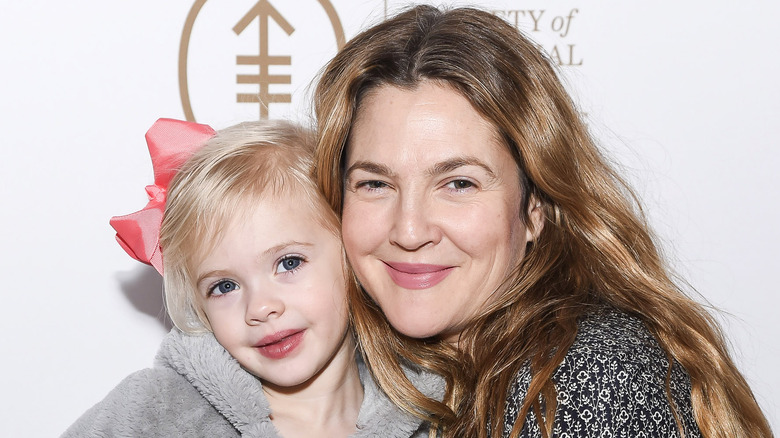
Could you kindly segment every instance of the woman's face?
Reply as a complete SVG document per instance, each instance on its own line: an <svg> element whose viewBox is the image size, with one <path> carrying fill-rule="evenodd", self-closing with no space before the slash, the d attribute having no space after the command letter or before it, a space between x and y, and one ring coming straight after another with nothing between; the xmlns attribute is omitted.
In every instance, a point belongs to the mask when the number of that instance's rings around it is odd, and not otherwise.
<svg viewBox="0 0 780 438"><path fill-rule="evenodd" d="M467 100L452 89L424 81L412 91L384 85L366 96L359 111L347 146L343 216L343 239L349 259L363 287L380 306L391 324L403 334L419 339L438 335L453 343L470 320L493 298L493 294L519 259L523 257L526 244L533 236L521 219L521 194L519 172L511 153L500 143L494 128L476 112ZM532 220L538 221L538 208L530 212Z"/></svg>

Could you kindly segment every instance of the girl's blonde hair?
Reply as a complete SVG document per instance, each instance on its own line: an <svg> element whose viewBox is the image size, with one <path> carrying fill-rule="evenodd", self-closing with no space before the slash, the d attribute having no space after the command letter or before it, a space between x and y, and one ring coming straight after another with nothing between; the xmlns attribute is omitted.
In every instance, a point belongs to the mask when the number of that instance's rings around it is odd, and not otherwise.
<svg viewBox="0 0 780 438"><path fill-rule="evenodd" d="M527 218L529 202L538 202L545 216L542 230L502 287L500 297L483 311L462 335L458 352L442 341L408 339L392 329L376 304L363 292L351 297L353 320L366 359L382 387L395 403L412 413L441 422L445 436L470 437L501 436L508 389L523 365L530 364L534 376L511 436L518 436L528 412L533 409L546 436L551 436L557 394L551 377L575 339L579 319L596 308L610 307L641 318L670 358L682 365L691 378L694 415L704 437L765 437L773 435L745 380L735 366L716 323L702 306L686 296L673 280L655 244L635 196L599 151L552 65L536 45L503 20L486 12L467 8L444 11L420 5L367 30L352 39L325 68L315 93L318 140L315 177L335 212L342 212L344 150L363 98L380 85L412 90L423 81L433 81L461 93L485 119L492 123L519 166L524 200L517 210L528 226L534 226ZM425 398L404 377L398 364L407 360L443 375L448 383L444 404ZM667 373L667 398L672 402Z"/></svg>
<svg viewBox="0 0 780 438"><path fill-rule="evenodd" d="M180 330L191 333L211 330L201 306L195 284L197 263L219 242L221 232L233 221L247 217L255 204L271 197L282 198L295 196L290 202L304 202L314 213L320 225L340 237L339 220L319 194L311 178L314 138L310 131L286 121L261 121L242 123L220 131L189 159L177 173L168 188L166 206L160 234L160 244L163 255L165 299L167 310L173 322Z"/></svg>

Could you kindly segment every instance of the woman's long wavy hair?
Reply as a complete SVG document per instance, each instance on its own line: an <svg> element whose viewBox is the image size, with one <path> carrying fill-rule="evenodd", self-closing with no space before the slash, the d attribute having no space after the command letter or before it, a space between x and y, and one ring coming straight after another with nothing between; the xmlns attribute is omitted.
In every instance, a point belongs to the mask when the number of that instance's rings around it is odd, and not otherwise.
<svg viewBox="0 0 780 438"><path fill-rule="evenodd" d="M433 81L461 93L485 119L491 122L515 158L523 177L524 205L517 206L528 227L528 202L539 202L545 217L543 228L500 291L498 299L485 308L462 334L458 351L439 339L417 340L405 337L391 328L378 306L362 291L351 298L353 319L365 357L383 390L403 409L438 423L447 437L502 436L507 391L523 364L529 364L534 375L511 436L518 436L528 413L534 411L543 434L550 437L557 403L552 375L574 341L579 319L596 308L610 307L640 317L670 358L682 365L691 378L694 415L704 437L764 437L773 435L745 380L734 365L717 324L702 306L686 296L673 280L648 228L636 197L600 153L552 65L537 46L503 20L483 11L465 8L444 11L428 6L417 6L363 32L351 40L324 69L314 94L318 139L315 175L318 184L336 213L342 209L344 151L363 98L378 87L389 86L412 90L423 81ZM445 376L447 390L443 404L423 397L405 378L398 364L408 361ZM667 398L672 402L667 373Z"/></svg>

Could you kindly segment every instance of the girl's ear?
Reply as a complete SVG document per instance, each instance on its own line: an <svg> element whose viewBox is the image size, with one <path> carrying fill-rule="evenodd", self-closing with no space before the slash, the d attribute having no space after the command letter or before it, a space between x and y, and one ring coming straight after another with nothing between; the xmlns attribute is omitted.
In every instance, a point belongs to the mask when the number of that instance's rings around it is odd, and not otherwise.
<svg viewBox="0 0 780 438"><path fill-rule="evenodd" d="M540 201L535 196L531 196L527 213L528 221L528 225L526 229L526 238L527 242L533 242L538 238L544 225L544 210Z"/></svg>

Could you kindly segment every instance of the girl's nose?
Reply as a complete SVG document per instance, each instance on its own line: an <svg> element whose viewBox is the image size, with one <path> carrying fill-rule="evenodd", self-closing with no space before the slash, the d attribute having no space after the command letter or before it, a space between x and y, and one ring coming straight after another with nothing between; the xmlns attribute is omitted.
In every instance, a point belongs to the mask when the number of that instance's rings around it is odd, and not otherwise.
<svg viewBox="0 0 780 438"><path fill-rule="evenodd" d="M248 300L246 312L246 323L249 325L257 325L279 317L284 313L285 307L283 301L274 295L261 292L253 292Z"/></svg>

